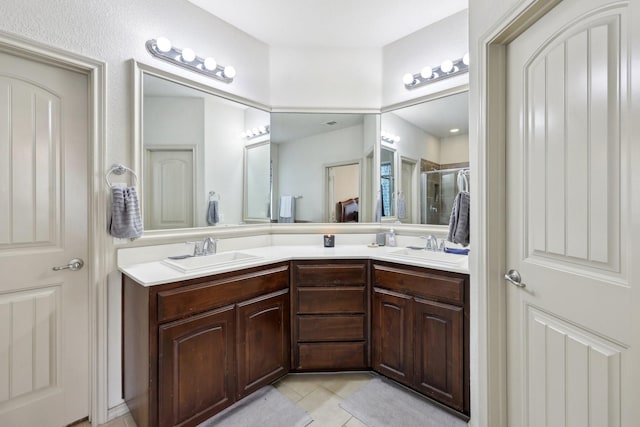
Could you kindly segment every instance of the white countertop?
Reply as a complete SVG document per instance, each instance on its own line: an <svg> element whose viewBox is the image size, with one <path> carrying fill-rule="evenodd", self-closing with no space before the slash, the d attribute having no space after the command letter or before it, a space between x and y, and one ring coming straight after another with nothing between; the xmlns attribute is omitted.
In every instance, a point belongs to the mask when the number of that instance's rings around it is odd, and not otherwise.
<svg viewBox="0 0 640 427"><path fill-rule="evenodd" d="M250 260L240 263L222 265L191 271L184 273L163 262L167 255L167 249L160 251L153 248L137 248L137 250L146 250L147 259L152 251L156 253L156 260L143 260L143 257L118 255L118 267L120 271L130 277L143 286L151 286L211 275L290 260L339 259L368 259L393 262L403 264L468 274L468 256L451 255L452 259L458 259L462 261L456 264L442 263L436 261L420 259L392 254L402 250L403 246L393 247L386 246L370 247L366 244L355 244L337 245L332 248L326 248L321 245L272 245L239 249L234 251L256 256ZM169 254L176 255L181 252L175 252L175 246Z"/></svg>

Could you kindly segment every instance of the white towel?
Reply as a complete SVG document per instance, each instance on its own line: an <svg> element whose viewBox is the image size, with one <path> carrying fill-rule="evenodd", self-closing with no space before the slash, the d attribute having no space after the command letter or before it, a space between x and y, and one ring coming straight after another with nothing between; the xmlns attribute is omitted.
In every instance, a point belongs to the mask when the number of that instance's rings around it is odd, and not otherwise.
<svg viewBox="0 0 640 427"><path fill-rule="evenodd" d="M292 196L281 196L280 203L280 217L287 218L291 217L292 209Z"/></svg>
<svg viewBox="0 0 640 427"><path fill-rule="evenodd" d="M141 237L143 233L143 227L139 207L137 192L135 186L127 187L123 185L114 185L111 187L112 197L112 212L109 231L112 236L119 238L129 238L133 239Z"/></svg>
<svg viewBox="0 0 640 427"><path fill-rule="evenodd" d="M454 243L458 243L465 246L469 245L470 233L470 194L467 192L459 192L455 197L450 218L449 227L448 240Z"/></svg>
<svg viewBox="0 0 640 427"><path fill-rule="evenodd" d="M286 195L280 197L279 218L278 222L285 223L295 223L295 200L293 196Z"/></svg>

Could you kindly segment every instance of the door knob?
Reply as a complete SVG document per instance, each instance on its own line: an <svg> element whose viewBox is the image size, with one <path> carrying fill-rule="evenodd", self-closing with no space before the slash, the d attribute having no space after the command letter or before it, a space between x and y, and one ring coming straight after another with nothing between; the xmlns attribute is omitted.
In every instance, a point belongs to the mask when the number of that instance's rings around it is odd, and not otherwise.
<svg viewBox="0 0 640 427"><path fill-rule="evenodd" d="M520 274L517 270L511 269L505 274L504 278L510 282L514 285L520 288L522 288L526 287L526 284L522 283L521 275Z"/></svg>
<svg viewBox="0 0 640 427"><path fill-rule="evenodd" d="M52 268L53 271L58 271L68 269L74 271L76 271L82 269L84 265L84 261L82 259L76 258L71 260L70 260L68 264L63 266L57 266Z"/></svg>

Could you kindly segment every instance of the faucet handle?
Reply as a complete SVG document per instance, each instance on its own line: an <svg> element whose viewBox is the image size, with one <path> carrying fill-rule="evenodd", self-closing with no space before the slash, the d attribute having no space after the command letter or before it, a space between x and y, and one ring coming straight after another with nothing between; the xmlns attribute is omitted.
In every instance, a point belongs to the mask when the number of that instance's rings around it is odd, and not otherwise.
<svg viewBox="0 0 640 427"><path fill-rule="evenodd" d="M187 241L186 244L193 244L194 246L193 256L199 256L203 255L204 251L204 242L202 241Z"/></svg>

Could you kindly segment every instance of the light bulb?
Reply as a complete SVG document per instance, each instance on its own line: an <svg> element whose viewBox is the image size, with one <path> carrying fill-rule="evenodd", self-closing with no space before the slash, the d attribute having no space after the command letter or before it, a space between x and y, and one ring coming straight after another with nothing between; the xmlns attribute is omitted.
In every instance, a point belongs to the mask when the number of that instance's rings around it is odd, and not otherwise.
<svg viewBox="0 0 640 427"><path fill-rule="evenodd" d="M267 131L265 126L261 126L257 129L259 129L260 134L265 134Z"/></svg>
<svg viewBox="0 0 640 427"><path fill-rule="evenodd" d="M163 37L159 37L156 41L156 46L159 51L164 52L168 52L170 51L172 47L171 43L167 38Z"/></svg>
<svg viewBox="0 0 640 427"><path fill-rule="evenodd" d="M452 61L448 59L447 59L443 61L440 67L441 69L444 73L448 73L452 71L454 66Z"/></svg>
<svg viewBox="0 0 640 427"><path fill-rule="evenodd" d="M411 85L413 84L415 80L413 75L410 73L406 73L403 77L403 83L406 85Z"/></svg>
<svg viewBox="0 0 640 427"><path fill-rule="evenodd" d="M465 53L462 59L463 64L467 65L468 67L469 63L469 52Z"/></svg>
<svg viewBox="0 0 640 427"><path fill-rule="evenodd" d="M247 138L253 137L253 133L252 130L248 129L247 131L246 129L246 134Z"/></svg>
<svg viewBox="0 0 640 427"><path fill-rule="evenodd" d="M195 53L192 49L188 48L184 48L182 51L181 55L183 60L186 62L192 62L195 58Z"/></svg>
<svg viewBox="0 0 640 427"><path fill-rule="evenodd" d="M433 71L431 67L430 66L426 66L421 70L421 74L420 72L422 78L427 79L431 78L433 74Z"/></svg>
<svg viewBox="0 0 640 427"><path fill-rule="evenodd" d="M236 71L234 67L232 66L225 66L223 72L224 76L230 79L233 79L236 75Z"/></svg>
<svg viewBox="0 0 640 427"><path fill-rule="evenodd" d="M217 65L217 64L214 58L210 57L208 57L204 59L204 68L207 70L212 71L216 69Z"/></svg>
<svg viewBox="0 0 640 427"><path fill-rule="evenodd" d="M398 136L394 136L393 139L394 142L397 143L400 141L400 137Z"/></svg>
<svg viewBox="0 0 640 427"><path fill-rule="evenodd" d="M457 128L452 128L454 129L450 129L450 133L458 133L459 131L459 129Z"/></svg>
<svg viewBox="0 0 640 427"><path fill-rule="evenodd" d="M242 138L246 138L248 135L247 136L246 132L241 132L240 137Z"/></svg>

